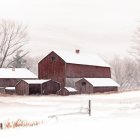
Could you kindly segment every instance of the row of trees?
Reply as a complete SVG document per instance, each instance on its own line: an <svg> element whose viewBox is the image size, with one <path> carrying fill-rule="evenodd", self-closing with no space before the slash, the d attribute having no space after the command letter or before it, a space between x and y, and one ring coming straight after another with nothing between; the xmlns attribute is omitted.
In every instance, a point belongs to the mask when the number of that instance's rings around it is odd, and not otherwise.
<svg viewBox="0 0 140 140"><path fill-rule="evenodd" d="M140 26L138 26L132 38L132 41L133 45L128 52L129 56L121 58L117 57L114 57L110 63L112 70L112 78L117 81L120 85L120 89L129 89L140 88Z"/></svg>
<svg viewBox="0 0 140 140"><path fill-rule="evenodd" d="M17 24L17 23L13 21L10 21L2 20L0 23L0 68L5 67L14 67L18 68L25 67L36 73L37 73L37 63L39 60L39 58L34 58L30 57L26 54L30 53L27 51L23 51L23 46L24 46L28 43L29 39L27 28L28 27L21 24ZM134 35L133 40L135 44L131 51L129 52L132 57L133 55L133 59L130 57L122 57L124 58L115 57L109 62L111 66L112 70L112 78L117 82L120 84L121 89L125 89L140 88L140 27L138 27Z"/></svg>
<svg viewBox="0 0 140 140"><path fill-rule="evenodd" d="M120 88L125 90L126 89L132 89L140 87L140 70L139 72L140 67L139 63L132 59L133 58L127 58L129 57L123 58L116 57L111 60L113 61L110 61L112 76L112 77L116 82L120 84Z"/></svg>

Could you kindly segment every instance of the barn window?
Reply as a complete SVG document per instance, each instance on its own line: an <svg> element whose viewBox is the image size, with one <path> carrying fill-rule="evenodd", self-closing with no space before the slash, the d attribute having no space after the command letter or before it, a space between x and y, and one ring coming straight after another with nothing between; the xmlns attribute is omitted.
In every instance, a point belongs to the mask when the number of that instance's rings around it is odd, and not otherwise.
<svg viewBox="0 0 140 140"><path fill-rule="evenodd" d="M85 86L86 84L86 82L82 82L82 86Z"/></svg>
<svg viewBox="0 0 140 140"><path fill-rule="evenodd" d="M56 57L52 56L51 59L53 61L57 60L56 59Z"/></svg>

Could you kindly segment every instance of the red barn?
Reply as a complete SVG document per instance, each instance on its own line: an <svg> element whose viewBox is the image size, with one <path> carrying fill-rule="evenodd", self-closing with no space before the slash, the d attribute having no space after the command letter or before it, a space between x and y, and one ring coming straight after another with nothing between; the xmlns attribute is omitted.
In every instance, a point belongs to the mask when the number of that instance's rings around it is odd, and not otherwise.
<svg viewBox="0 0 140 140"><path fill-rule="evenodd" d="M27 69L25 68L0 68L0 87L5 87L3 88L8 87L14 87L17 82L18 82L22 79L37 79L37 76Z"/></svg>
<svg viewBox="0 0 140 140"><path fill-rule="evenodd" d="M66 82L68 78L81 78L85 77L86 78L111 78L111 73L110 66L102 60L102 59L95 55L85 54L81 53L78 49L77 51L72 53L68 52L55 52L53 51L50 53L43 59L39 62L38 67L38 75L39 79L52 79L61 83L62 87L64 87L66 86Z"/></svg>
<svg viewBox="0 0 140 140"><path fill-rule="evenodd" d="M17 83L22 79L37 79L37 76L33 73L27 69L25 68L0 68L0 90L1 88L0 92L5 93L15 93L15 92L14 88Z"/></svg>
<svg viewBox="0 0 140 140"><path fill-rule="evenodd" d="M75 88L69 87L63 87L65 88L61 88L57 93L59 95L71 95L78 94L78 92Z"/></svg>
<svg viewBox="0 0 140 140"><path fill-rule="evenodd" d="M30 95L34 94L41 95L56 94L59 89L60 91L60 84L58 82L51 80L21 80L21 81L17 83L15 87L16 87L16 94L21 95Z"/></svg>
<svg viewBox="0 0 140 140"><path fill-rule="evenodd" d="M96 93L99 92L97 93L108 92L117 91L119 86L117 83L110 78L83 78L79 80L75 83L76 88L79 92L80 94L85 93L83 94L89 93L87 94Z"/></svg>

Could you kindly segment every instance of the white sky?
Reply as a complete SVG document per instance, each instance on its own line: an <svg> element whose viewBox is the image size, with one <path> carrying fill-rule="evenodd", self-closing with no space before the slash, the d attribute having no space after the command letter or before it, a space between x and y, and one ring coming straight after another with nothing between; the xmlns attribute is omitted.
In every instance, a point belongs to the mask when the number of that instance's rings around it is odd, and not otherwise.
<svg viewBox="0 0 140 140"><path fill-rule="evenodd" d="M132 36L137 26L140 19L140 0L9 0L0 0L0 17L6 19L13 19L21 21L29 26L30 41L29 48L34 55L41 55L45 54L54 49L73 51L77 48L81 48L81 51L94 52L106 56L111 56L117 54L126 54L128 50L131 46L131 42Z"/></svg>

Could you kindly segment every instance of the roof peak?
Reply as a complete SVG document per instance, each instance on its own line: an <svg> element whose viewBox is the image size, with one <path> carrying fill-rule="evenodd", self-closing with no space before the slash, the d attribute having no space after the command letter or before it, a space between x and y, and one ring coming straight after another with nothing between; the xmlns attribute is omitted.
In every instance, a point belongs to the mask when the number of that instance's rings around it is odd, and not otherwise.
<svg viewBox="0 0 140 140"><path fill-rule="evenodd" d="M105 67L110 67L110 65L108 64L96 54L91 54L83 52L81 52L78 54L74 53L76 52L61 51L53 51L50 53L54 53L56 54L60 57L67 63L79 64L84 65L98 66Z"/></svg>

